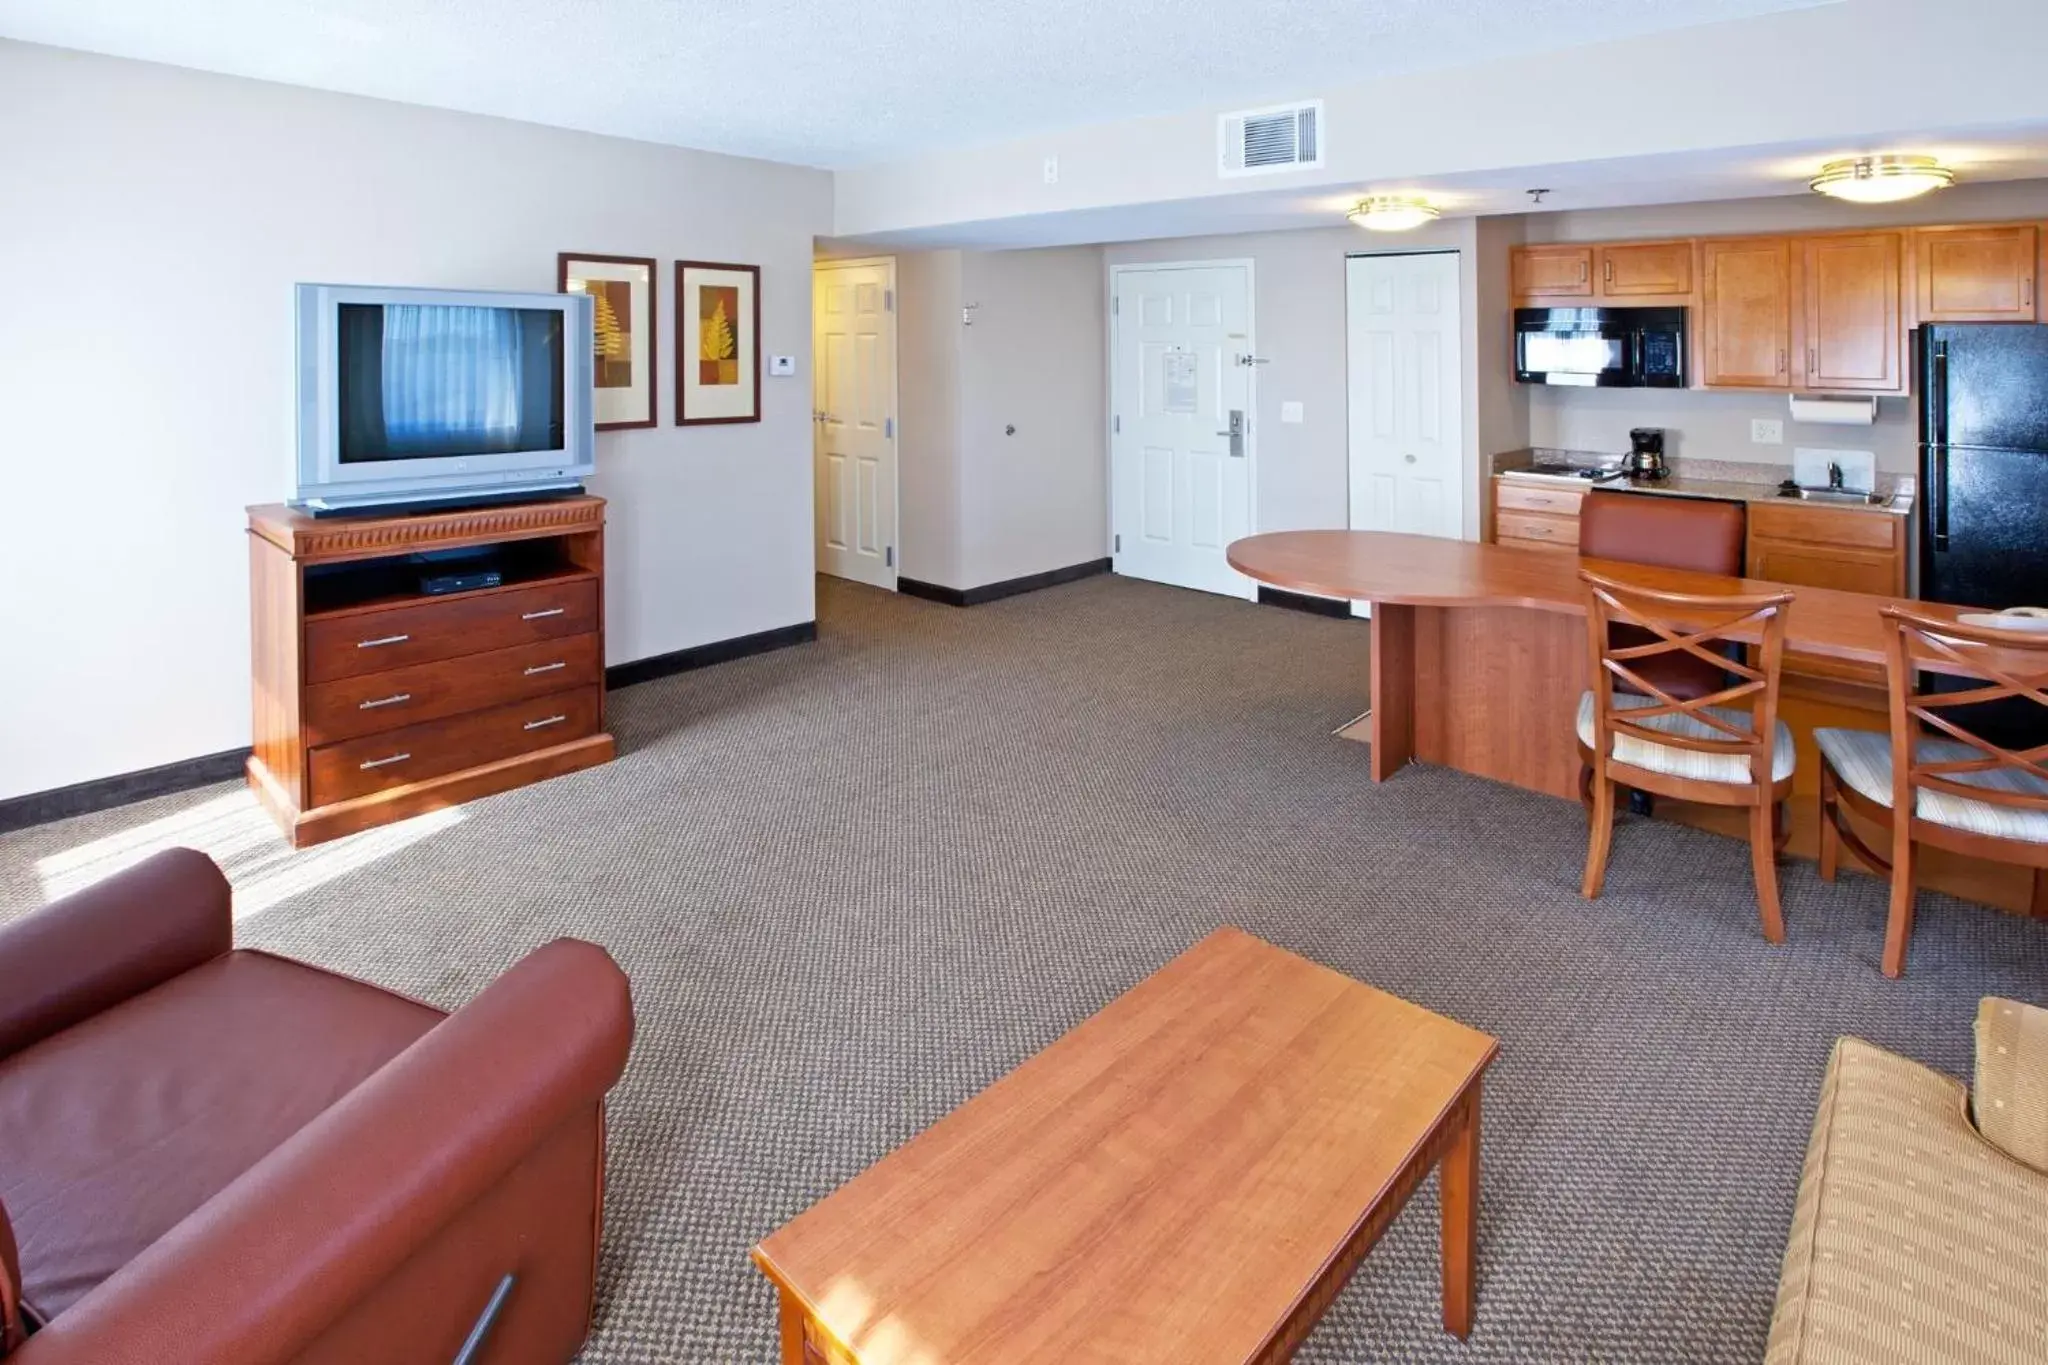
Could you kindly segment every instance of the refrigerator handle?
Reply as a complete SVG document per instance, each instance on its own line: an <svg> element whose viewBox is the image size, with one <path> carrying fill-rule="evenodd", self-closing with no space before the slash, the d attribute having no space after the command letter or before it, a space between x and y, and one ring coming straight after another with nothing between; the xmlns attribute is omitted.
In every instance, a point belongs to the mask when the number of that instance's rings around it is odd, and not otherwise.
<svg viewBox="0 0 2048 1365"><path fill-rule="evenodd" d="M1930 452L1931 460L1929 496L1930 500L1931 549L1937 553L1949 550L1948 507L1948 409L1947 346L1945 341L1937 341L1933 347L1928 401L1930 408Z"/></svg>

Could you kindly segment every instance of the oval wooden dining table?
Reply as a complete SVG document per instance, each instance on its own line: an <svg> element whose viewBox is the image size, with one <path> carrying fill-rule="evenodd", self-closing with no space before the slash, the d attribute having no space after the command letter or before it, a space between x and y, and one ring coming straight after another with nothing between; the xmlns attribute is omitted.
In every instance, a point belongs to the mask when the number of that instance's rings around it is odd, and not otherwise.
<svg viewBox="0 0 2048 1365"><path fill-rule="evenodd" d="M1794 592L1786 617L1787 652L1881 666L1885 658L1883 608L1900 599L1578 557L1555 549L1524 549L1397 533L1321 530L1259 534L1228 545L1227 562L1250 578L1285 590L1371 603L1370 704L1371 773L1383 781L1414 760L1437 764L1557 796L1577 799L1579 772L1575 718L1592 667L1586 629L1587 592L1578 575L1582 566L1641 587L1697 594ZM1951 617L1964 609L1914 601L1915 610ZM1867 728L1884 729L1884 712L1865 709L1859 719Z"/></svg>

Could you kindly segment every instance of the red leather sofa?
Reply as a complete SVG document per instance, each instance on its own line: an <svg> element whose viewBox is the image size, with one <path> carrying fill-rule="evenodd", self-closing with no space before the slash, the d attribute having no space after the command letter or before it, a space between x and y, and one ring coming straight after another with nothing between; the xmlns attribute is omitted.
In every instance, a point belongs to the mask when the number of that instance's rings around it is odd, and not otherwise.
<svg viewBox="0 0 2048 1365"><path fill-rule="evenodd" d="M633 1029L627 980L601 948L566 938L536 950L453 1015L349 978L266 953L233 948L229 884L204 854L175 849L0 928L0 1353L9 1365L358 1365L562 1365L589 1333L600 1228L604 1155L603 1097L622 1072Z"/></svg>

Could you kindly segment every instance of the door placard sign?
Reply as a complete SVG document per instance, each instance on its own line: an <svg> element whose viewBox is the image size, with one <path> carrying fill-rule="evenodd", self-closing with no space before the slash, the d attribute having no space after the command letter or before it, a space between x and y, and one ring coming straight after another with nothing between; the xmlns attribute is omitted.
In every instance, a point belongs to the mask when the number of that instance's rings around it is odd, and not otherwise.
<svg viewBox="0 0 2048 1365"><path fill-rule="evenodd" d="M1192 415L1198 411L1197 357L1192 351L1176 350L1164 353L1163 409L1166 413Z"/></svg>

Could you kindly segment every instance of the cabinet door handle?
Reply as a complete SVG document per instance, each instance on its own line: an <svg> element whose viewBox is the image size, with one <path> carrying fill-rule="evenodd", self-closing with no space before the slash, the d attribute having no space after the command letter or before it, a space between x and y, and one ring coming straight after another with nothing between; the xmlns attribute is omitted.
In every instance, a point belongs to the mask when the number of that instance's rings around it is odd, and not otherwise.
<svg viewBox="0 0 2048 1365"><path fill-rule="evenodd" d="M1781 373L1785 372L1786 366L1786 355L1785 350L1781 348L1777 353L1776 373Z"/></svg>
<svg viewBox="0 0 2048 1365"><path fill-rule="evenodd" d="M359 765L360 770L368 771L408 760L412 756L407 752L363 762Z"/></svg>
<svg viewBox="0 0 2048 1365"><path fill-rule="evenodd" d="M372 648L393 645L408 641L411 637L407 634L399 634L390 636L356 642L358 648Z"/></svg>
<svg viewBox="0 0 2048 1365"><path fill-rule="evenodd" d="M558 607L549 609L523 613L521 619L527 621L557 616L565 614L566 608L562 607Z"/></svg>
<svg viewBox="0 0 2048 1365"><path fill-rule="evenodd" d="M1818 374L1817 347L1809 347L1808 362L1808 377L1810 381Z"/></svg>
<svg viewBox="0 0 2048 1365"><path fill-rule="evenodd" d="M363 701L359 703L359 710L369 710L407 702L411 700L411 694L401 693L383 698Z"/></svg>
<svg viewBox="0 0 2048 1365"><path fill-rule="evenodd" d="M1590 264L1587 260L1580 263L1579 278L1579 282L1583 284L1589 281Z"/></svg>
<svg viewBox="0 0 2048 1365"><path fill-rule="evenodd" d="M557 661L548 664L524 668L524 675L528 676L560 670L566 667L566 661Z"/></svg>
<svg viewBox="0 0 2048 1365"><path fill-rule="evenodd" d="M566 714L557 714L546 718L527 722L523 728L528 731L536 730L565 722L567 718Z"/></svg>
<svg viewBox="0 0 2048 1365"><path fill-rule="evenodd" d="M1614 282L1614 270L1612 260L1604 260L1604 282L1610 285Z"/></svg>

